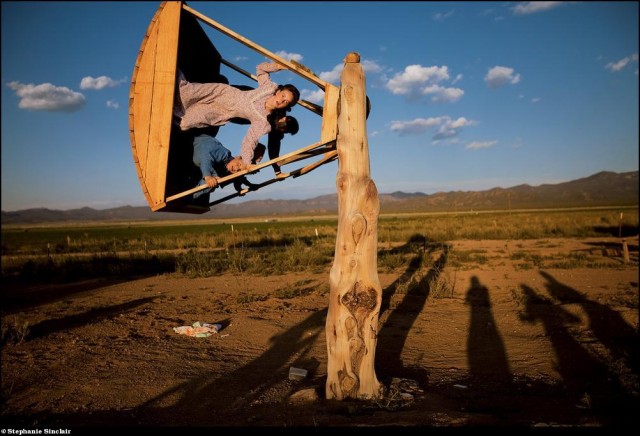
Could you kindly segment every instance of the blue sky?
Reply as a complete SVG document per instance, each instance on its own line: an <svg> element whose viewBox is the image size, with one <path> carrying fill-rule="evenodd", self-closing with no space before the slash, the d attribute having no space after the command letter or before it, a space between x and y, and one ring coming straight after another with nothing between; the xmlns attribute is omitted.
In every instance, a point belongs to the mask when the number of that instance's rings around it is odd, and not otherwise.
<svg viewBox="0 0 640 436"><path fill-rule="evenodd" d="M353 50L361 55L372 110L367 122L371 175L381 193L404 192L474 191L525 184L561 183L603 171L625 172L638 170L638 2L195 2L187 3L196 10L271 51L303 63L322 78L339 86L339 72L345 55ZM160 2L36 2L2 1L2 211L42 207L63 210L88 206L99 209L128 205L147 206L132 157L128 126L128 98L132 72L145 32ZM271 185L234 202L256 199L304 199L335 192L336 161L307 175ZM253 73L264 57L204 24L207 34L225 58ZM282 154L319 141L321 118L298 106L290 113L300 120L300 133L284 138ZM276 83L295 83L307 100L321 102L317 86L285 70L271 75ZM220 129L219 139L237 155L247 126L229 125ZM223 66L223 72L232 83L253 84L248 79ZM268 178L269 168L253 178L256 182ZM231 187L217 193L231 194Z"/></svg>

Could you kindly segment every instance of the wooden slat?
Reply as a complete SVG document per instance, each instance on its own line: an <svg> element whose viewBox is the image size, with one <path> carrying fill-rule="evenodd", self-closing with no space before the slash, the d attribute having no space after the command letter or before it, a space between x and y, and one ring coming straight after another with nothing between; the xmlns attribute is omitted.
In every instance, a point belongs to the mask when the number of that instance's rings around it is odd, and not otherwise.
<svg viewBox="0 0 640 436"><path fill-rule="evenodd" d="M308 101L301 99L299 99L297 103L299 105L315 113L320 116L323 116L323 108L320 106Z"/></svg>
<svg viewBox="0 0 640 436"><path fill-rule="evenodd" d="M321 141L328 141L335 140L337 136L337 128L338 104L340 89L332 84L328 84L325 90L324 106L321 131Z"/></svg>
<svg viewBox="0 0 640 436"><path fill-rule="evenodd" d="M302 175L306 174L322 165L323 165L337 159L337 150L333 150L335 151L328 152L323 158L300 169L296 171L291 173L295 179L296 178Z"/></svg>
<svg viewBox="0 0 640 436"><path fill-rule="evenodd" d="M280 167L301 160L307 159L314 156L321 154L330 152L336 149L335 145L329 145L329 146L316 149L310 151L305 153L301 153L295 156L286 159L278 163Z"/></svg>
<svg viewBox="0 0 640 436"><path fill-rule="evenodd" d="M165 195L168 162L176 75L181 7L180 2L171 2L166 4L164 11L160 18L158 40L156 48L156 56L154 68L156 72L153 85L153 95L151 117L150 146L155 150L150 154L149 169L148 180L149 190L153 189L154 198L164 199Z"/></svg>
<svg viewBox="0 0 640 436"><path fill-rule="evenodd" d="M158 27L157 22L164 5L161 6L153 18L141 45L134 69L130 91L129 112L129 118L130 138L133 157L142 189L150 206L155 205L148 189L146 179L147 160L149 143L149 124L152 94L146 91L153 82L153 70L150 66L151 52L145 53L145 47L152 47L156 45Z"/></svg>
<svg viewBox="0 0 640 436"><path fill-rule="evenodd" d="M267 186L279 181L283 180L285 178L274 178L269 180L268 180L259 184L252 184L252 187L248 187L234 193L213 201L208 204L209 207L213 206L217 204L222 203L234 198L238 197L243 196L249 192L255 191L265 186Z"/></svg>

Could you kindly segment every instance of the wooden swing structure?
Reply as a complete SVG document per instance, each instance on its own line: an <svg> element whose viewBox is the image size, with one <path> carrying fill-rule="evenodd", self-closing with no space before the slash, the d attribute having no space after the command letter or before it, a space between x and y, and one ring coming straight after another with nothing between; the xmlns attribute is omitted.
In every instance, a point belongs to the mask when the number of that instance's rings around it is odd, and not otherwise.
<svg viewBox="0 0 640 436"><path fill-rule="evenodd" d="M210 211L210 207L291 177L296 178L336 159L337 113L339 88L322 80L301 64L289 61L256 44L195 10L182 1L166 1L161 3L146 32L134 68L130 90L129 113L130 139L134 161L141 186L150 208L154 211L177 212L200 214ZM223 186L234 184L236 192L214 200L207 205L197 204L190 200L194 193L206 189L206 185L196 186L202 175L192 162L193 145L173 122L173 107L177 73L179 68L190 82L207 83L229 83L220 72L221 64L255 80L255 76L224 59L201 27L201 21L263 55L279 63L318 86L325 94L323 107L301 99L298 104L322 117L320 141L239 172L219 179L220 186L211 194L218 193ZM315 157L316 160L301 167L281 172L271 179L258 184L249 183L246 177L274 164L281 167ZM208 132L215 136L219 127L212 127Z"/></svg>
<svg viewBox="0 0 640 436"><path fill-rule="evenodd" d="M130 99L130 132L133 154L142 188L152 210L192 213L208 212L210 206L286 178L301 176L326 163L337 160L338 227L334 262L329 277L330 297L325 328L328 358L325 390L327 399L373 399L382 397L384 389L376 377L374 365L382 290L377 274L377 232L379 201L377 189L370 175L366 121L369 105L365 90L365 78L359 55L351 51L345 58L339 88L320 79L303 66L285 60L188 7L183 1L162 3L147 31L134 69ZM221 63L250 77L245 71L223 59L197 22L202 21L288 68L323 89L325 93L323 108L304 101L298 103L322 117L321 141L251 168L253 172L275 164L282 166L313 157L321 156L313 162L257 185L251 185L204 207L180 200L207 186L193 188L201 175L191 180L186 175L195 168L192 162L192 146L185 141L172 126L172 113L177 67L191 82L220 82L225 80L219 69ZM222 184L240 181L248 172L244 171L220 179Z"/></svg>

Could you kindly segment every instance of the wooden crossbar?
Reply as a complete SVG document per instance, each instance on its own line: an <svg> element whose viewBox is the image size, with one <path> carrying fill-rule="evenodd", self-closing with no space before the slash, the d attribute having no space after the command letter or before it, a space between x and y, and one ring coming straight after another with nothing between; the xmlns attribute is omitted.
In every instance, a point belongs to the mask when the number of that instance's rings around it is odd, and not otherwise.
<svg viewBox="0 0 640 436"><path fill-rule="evenodd" d="M219 185L227 184L240 177L257 172L261 169L278 163L294 156L305 153L320 147L325 147L332 142L336 142L334 140L326 143L318 142L289 153L278 157L260 164L251 166L250 168L218 179ZM204 184L172 196L168 197L165 201L168 202L176 200L208 188L207 184Z"/></svg>
<svg viewBox="0 0 640 436"><path fill-rule="evenodd" d="M323 165L337 159L337 150L327 153L323 158L296 171L291 173L294 179L295 178L306 174L322 165Z"/></svg>
<svg viewBox="0 0 640 436"><path fill-rule="evenodd" d="M235 32L212 19L202 14L183 3L182 8L193 15L200 20L206 23L217 30L267 57L284 65L290 70L315 84L319 87L324 90L327 83L308 70L289 61L281 57Z"/></svg>
<svg viewBox="0 0 640 436"><path fill-rule="evenodd" d="M279 166L283 166L294 162L312 157L321 154L330 152L335 150L335 145L330 146L315 149L308 152L302 153L299 154L286 159L279 163Z"/></svg>
<svg viewBox="0 0 640 436"><path fill-rule="evenodd" d="M213 201L208 204L209 207L225 202L235 197L243 196L249 192L256 191L261 188L286 179L290 177L296 178L334 160L337 158L337 151L334 150L318 161L310 164L288 173L281 173L273 178L258 184L250 183L249 181L249 186L219 199Z"/></svg>

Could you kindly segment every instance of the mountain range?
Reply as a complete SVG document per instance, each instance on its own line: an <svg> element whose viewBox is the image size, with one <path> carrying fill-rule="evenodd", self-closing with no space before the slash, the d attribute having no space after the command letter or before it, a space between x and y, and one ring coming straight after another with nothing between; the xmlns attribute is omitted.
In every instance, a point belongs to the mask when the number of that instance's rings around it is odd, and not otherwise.
<svg viewBox="0 0 640 436"><path fill-rule="evenodd" d="M638 171L619 173L603 171L587 177L563 183L532 186L526 184L505 188L495 188L483 191L462 191L438 192L433 194L396 192L379 195L380 214L434 212L452 212L554 208L620 206L637 206L639 202L639 188ZM99 210L87 207L62 211L40 208L27 209L1 213L1 224L28 224L97 221L188 220L219 218L270 217L297 215L337 215L337 193L304 200L255 200L238 203L224 203L213 206L210 212L199 215L163 212L154 212L147 206L128 206Z"/></svg>

